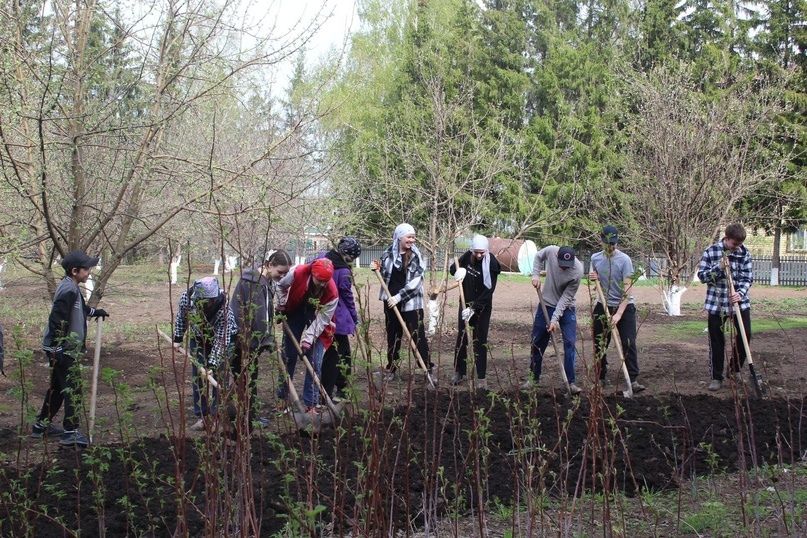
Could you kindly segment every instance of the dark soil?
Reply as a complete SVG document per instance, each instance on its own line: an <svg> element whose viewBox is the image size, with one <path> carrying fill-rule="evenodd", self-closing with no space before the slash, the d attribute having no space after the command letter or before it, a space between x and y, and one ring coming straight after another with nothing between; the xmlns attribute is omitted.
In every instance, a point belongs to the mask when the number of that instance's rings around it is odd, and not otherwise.
<svg viewBox="0 0 807 538"><path fill-rule="evenodd" d="M413 391L410 406L358 410L337 428L312 437L288 431L280 436L256 436L252 443L252 477L262 535L271 535L291 520L306 530L305 510L321 505L336 533L354 526L371 535L392 525L398 528L423 525L425 514L437 516L449 510L466 510L481 497L511 503L528 488L556 496L591 491L622 491L631 496L642 488L657 490L672 488L695 474L737 470L768 462L797 462L807 450L807 411L804 400L721 399L705 396L622 399L611 395L599 401L597 394L573 402L548 394L435 392ZM6 459L0 472L0 536L22 535L27 524L37 537L66 535L62 529L81 529L81 536L97 536L101 511L108 536L172 533L176 526L177 500L175 476L184 477L187 529L191 536L201 534L206 511L205 482L199 462L222 482L235 475L235 448L199 440L179 440L175 446L168 438L145 438L132 445L98 446L82 453L48 444L38 465L15 465L8 455L19 442L7 429L0 436ZM23 440L23 452L34 442ZM220 485L211 491L227 490Z"/></svg>

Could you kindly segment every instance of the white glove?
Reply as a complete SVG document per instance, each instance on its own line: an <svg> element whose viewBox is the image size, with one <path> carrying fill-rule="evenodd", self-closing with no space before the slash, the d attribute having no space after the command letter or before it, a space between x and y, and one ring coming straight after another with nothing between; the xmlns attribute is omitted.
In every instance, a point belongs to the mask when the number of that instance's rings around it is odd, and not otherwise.
<svg viewBox="0 0 807 538"><path fill-rule="evenodd" d="M390 309L394 307L399 303L401 299L399 295L396 295L389 297L387 301L387 305Z"/></svg>
<svg viewBox="0 0 807 538"><path fill-rule="evenodd" d="M474 314L474 310L471 307L467 307L461 311L461 316L464 322L468 322Z"/></svg>
<svg viewBox="0 0 807 538"><path fill-rule="evenodd" d="M463 281L465 277L467 272L465 268L459 268L455 271L454 278L457 282L461 282Z"/></svg>

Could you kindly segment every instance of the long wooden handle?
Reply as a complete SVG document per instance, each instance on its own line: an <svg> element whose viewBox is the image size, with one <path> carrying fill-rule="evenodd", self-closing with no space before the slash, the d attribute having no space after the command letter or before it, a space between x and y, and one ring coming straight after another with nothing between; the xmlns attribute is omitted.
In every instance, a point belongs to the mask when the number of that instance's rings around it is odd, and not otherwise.
<svg viewBox="0 0 807 538"><path fill-rule="evenodd" d="M621 360L621 364L627 387L626 392L631 396L633 395L632 382L631 384L629 373L628 373L623 350L621 343L621 338L617 326L613 323L606 299L598 277L595 281L599 301L603 305L603 309L611 331L613 332L615 344Z"/></svg>
<svg viewBox="0 0 807 538"><path fill-rule="evenodd" d="M435 388L435 384L417 347L407 326L399 310L397 305L392 307L392 308L399 322L412 350L417 358L419 365L425 372L429 383L432 388ZM380 273L380 271L374 268L373 271L376 275L383 290L384 290L388 297L391 297L388 287Z"/></svg>
<svg viewBox="0 0 807 538"><path fill-rule="evenodd" d="M91 386L91 394L88 427L88 434L91 442L92 440L96 416L97 400L98 378L100 363L100 357L102 337L103 327L103 317L97 317L95 348L93 364L93 372Z"/></svg>
<svg viewBox="0 0 807 538"><path fill-rule="evenodd" d="M738 322L737 323L741 336L742 341L746 354L746 359L749 365L753 364L750 346L742 319L741 309L739 303L732 303L733 310ZM724 257L724 269L726 276L729 294L729 301L731 301L731 295L733 295L735 291L730 264L727 257Z"/></svg>
<svg viewBox="0 0 807 538"><path fill-rule="evenodd" d="M472 339L470 331L470 325L469 320L463 318L465 329L466 350L471 359L471 363L475 365L475 356ZM464 291L463 282L458 280L458 285L460 298L460 302L462 311L466 310L466 301ZM455 271L460 269L459 259L455 256L454 258L455 266Z"/></svg>
<svg viewBox="0 0 807 538"><path fill-rule="evenodd" d="M158 334L165 340L170 343L172 347L186 357L195 365L200 376L207 379L211 386L215 388L219 388L219 384L213 375L211 371L207 369L197 362L180 344L174 343L172 338L159 329L157 329Z"/></svg>
<svg viewBox="0 0 807 538"><path fill-rule="evenodd" d="M293 344L300 358L303 362L314 383L324 398L326 404L333 414L336 416L337 410L332 400L323 387L317 374L313 366L305 355L298 340L294 335L285 319L282 323L284 330L287 336Z"/></svg>

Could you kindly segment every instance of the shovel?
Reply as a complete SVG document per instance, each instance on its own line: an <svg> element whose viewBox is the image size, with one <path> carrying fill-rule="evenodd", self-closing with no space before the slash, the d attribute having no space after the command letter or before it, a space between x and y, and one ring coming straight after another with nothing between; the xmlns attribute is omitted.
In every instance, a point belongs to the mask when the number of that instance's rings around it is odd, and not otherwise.
<svg viewBox="0 0 807 538"><path fill-rule="evenodd" d="M555 354L558 359L560 368L561 375L569 396L573 396L568 378L565 371L564 357L560 353L554 333L550 332L550 338ZM548 310L547 310L540 287L536 287L540 305L545 321L548 327L549 321Z"/></svg>
<svg viewBox="0 0 807 538"><path fill-rule="evenodd" d="M425 371L430 390L436 390L436 385L413 339L399 310L397 304L392 308L402 328L403 332L409 343L410 347L414 353L418 361L419 367ZM379 270L374 267L372 270L376 275L384 291L388 297L391 297L389 290Z"/></svg>
<svg viewBox="0 0 807 538"><path fill-rule="evenodd" d="M465 336L467 353L471 360L470 361L471 368L473 369L475 365L475 356L473 348L473 343L470 328L470 324L469 320L464 320L465 330ZM464 311L466 307L466 303L464 291L464 288L461 281L458 284L461 308ZM454 261L456 270L460 270L460 266L458 258L455 255ZM473 386L473 374L471 377Z"/></svg>
<svg viewBox="0 0 807 538"><path fill-rule="evenodd" d="M88 427L88 435L91 444L92 442L95 423L97 402L98 374L99 374L100 358L102 336L103 318L98 316L97 321L96 336L93 365L93 372L91 386L91 393L89 414Z"/></svg>
<svg viewBox="0 0 807 538"><path fill-rule="evenodd" d="M299 430L304 430L310 425L314 433L319 432L321 428L325 423L325 417L321 414L316 417L311 416L306 412L297 392L292 379L287 370L284 362L278 349L274 353L280 365L284 376L285 376L290 398L297 410L292 412L293 419Z"/></svg>
<svg viewBox="0 0 807 538"><path fill-rule="evenodd" d="M308 372L317 388L320 392L332 416L330 420L335 421L341 414L342 406L336 406L321 384L319 377L312 365L304 353L297 339L286 321L284 320L282 324L286 335L294 345L299 357L303 362Z"/></svg>
<svg viewBox="0 0 807 538"><path fill-rule="evenodd" d="M733 303L733 314L737 322L745 352L749 370L750 379L758 398L763 398L763 390L761 381L755 371L749 343L741 315L741 309L739 303ZM724 271L727 279L729 295L732 295L735 291L730 264L726 255L724 253L723 261Z"/></svg>
<svg viewBox="0 0 807 538"><path fill-rule="evenodd" d="M622 393L624 397L630 399L634 396L632 385L626 364L620 336L617 326L612 324L610 312L599 279L595 280L598 299L603 306L603 308L605 315L614 337L615 346L620 357L621 365L627 388Z"/></svg>
<svg viewBox="0 0 807 538"><path fill-rule="evenodd" d="M212 371L205 368L199 363L186 351L182 345L174 342L172 338L159 329L157 329L158 335L171 344L172 347L186 357L197 369L199 376L207 380L210 385L215 388L219 388L219 384L213 375Z"/></svg>

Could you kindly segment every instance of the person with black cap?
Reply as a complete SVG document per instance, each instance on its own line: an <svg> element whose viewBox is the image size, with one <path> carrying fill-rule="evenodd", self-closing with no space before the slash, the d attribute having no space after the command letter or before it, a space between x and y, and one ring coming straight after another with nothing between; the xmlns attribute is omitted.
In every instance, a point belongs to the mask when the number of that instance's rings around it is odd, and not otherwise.
<svg viewBox="0 0 807 538"><path fill-rule="evenodd" d="M618 331L633 392L643 391L646 387L638 382L639 369L636 339L636 310L633 296L629 294L633 281L634 270L631 258L624 252L616 248L618 243L618 230L613 226L604 226L601 235L603 250L592 255L589 279L593 281L600 280L611 317L611 327L615 326ZM611 340L611 330L602 304L598 301L594 308L592 326L595 356L600 358L599 380L603 386L607 384L607 363L606 352Z"/></svg>
<svg viewBox="0 0 807 538"><path fill-rule="evenodd" d="M41 410L33 424L31 436L35 438L60 435L59 445L85 447L89 446L89 439L78 430L81 402L81 377L77 362L86 350L87 318L107 318L106 310L88 307L78 286L89 279L92 267L98 265L98 258L92 257L81 251L73 251L64 256L61 264L66 274L55 290L52 307L43 339L43 347L51 367L50 385L46 392ZM51 422L64 403L63 430Z"/></svg>
<svg viewBox="0 0 807 538"><path fill-rule="evenodd" d="M336 402L346 397L346 391L351 371L351 349L349 337L355 333L359 320L353 292L353 275L350 265L361 255L361 245L355 237L345 235L338 243L336 248L329 251L320 253L316 258L324 258L330 260L334 267L333 279L338 291L338 303L333 318L335 325L334 343L326 351L323 359L322 370L322 383L325 390Z"/></svg>
<svg viewBox="0 0 807 538"><path fill-rule="evenodd" d="M568 246L561 247L550 245L537 252L533 262L532 285L541 291L550 321L544 319L543 309L539 306L536 311L531 340L531 375L521 388L528 388L539 381L541 375L543 356L550 339L550 333L555 334L561 331L564 350L564 367L571 394L578 394L582 390L576 385L575 368L576 317L575 297L583 275L583 264L576 257L574 249ZM541 271L546 273L545 284L541 284Z"/></svg>
<svg viewBox="0 0 807 538"><path fill-rule="evenodd" d="M238 328L238 335L231 365L239 396L244 398L249 397L248 425L251 431L258 403L257 398L258 357L265 351L272 353L276 348L276 343L273 324L274 310L273 306L275 284L288 273L292 264L289 254L284 250L269 250L262 256L263 262L259 265L245 269L232 295L231 306ZM249 392L246 391L248 381Z"/></svg>
<svg viewBox="0 0 807 538"><path fill-rule="evenodd" d="M175 343L182 344L186 331L190 331L189 354L196 360L192 365L192 377L193 411L198 420L191 426L191 430L200 431L205 428L205 417L215 413L218 405L218 389L211 387L212 396L209 398L198 369L198 365L215 371L221 366L227 364L229 356L232 351L231 344L238 330L233 312L227 303L227 297L216 278L211 276L199 279L181 295L175 321L173 337Z"/></svg>

